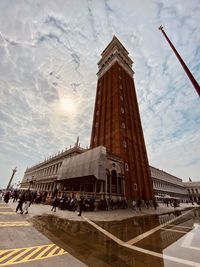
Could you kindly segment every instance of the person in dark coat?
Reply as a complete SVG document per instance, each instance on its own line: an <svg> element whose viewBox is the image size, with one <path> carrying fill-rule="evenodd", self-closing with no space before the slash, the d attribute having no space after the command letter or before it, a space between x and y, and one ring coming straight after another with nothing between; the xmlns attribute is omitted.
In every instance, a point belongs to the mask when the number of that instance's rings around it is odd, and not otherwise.
<svg viewBox="0 0 200 267"><path fill-rule="evenodd" d="M4 195L4 202L7 203L9 202L10 196L10 192L9 191L5 193L7 194Z"/></svg>
<svg viewBox="0 0 200 267"><path fill-rule="evenodd" d="M19 202L16 209L16 212L18 212L19 208L21 212L19 213L23 214L23 209L22 208L23 204L26 200L26 192L22 193L22 195L20 197Z"/></svg>
<svg viewBox="0 0 200 267"><path fill-rule="evenodd" d="M42 199L43 203L45 203L48 193L49 192L45 191L43 197L43 201Z"/></svg>
<svg viewBox="0 0 200 267"><path fill-rule="evenodd" d="M58 207L59 202L59 198L56 196L55 196L52 202L52 207L51 211L57 212L56 211L56 207Z"/></svg>
<svg viewBox="0 0 200 267"><path fill-rule="evenodd" d="M84 202L84 197L82 196L80 197L79 206L79 212L78 216L81 216L83 210Z"/></svg>
<svg viewBox="0 0 200 267"><path fill-rule="evenodd" d="M154 198L153 202L153 206L155 210L157 209L158 205L158 204L155 198Z"/></svg>

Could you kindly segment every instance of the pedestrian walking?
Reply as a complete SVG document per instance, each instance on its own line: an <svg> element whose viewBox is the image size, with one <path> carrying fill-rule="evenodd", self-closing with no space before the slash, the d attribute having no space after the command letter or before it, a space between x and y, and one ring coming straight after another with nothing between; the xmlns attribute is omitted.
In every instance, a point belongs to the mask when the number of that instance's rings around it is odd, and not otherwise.
<svg viewBox="0 0 200 267"><path fill-rule="evenodd" d="M132 207L135 212L136 210L136 202L133 198L132 205Z"/></svg>
<svg viewBox="0 0 200 267"><path fill-rule="evenodd" d="M139 211L141 211L141 205L142 203L140 199L139 198L136 202L136 206Z"/></svg>
<svg viewBox="0 0 200 267"><path fill-rule="evenodd" d="M56 196L55 196L52 202L52 207L51 211L57 212L56 211L56 207L58 207L59 202L59 198Z"/></svg>
<svg viewBox="0 0 200 267"><path fill-rule="evenodd" d="M7 203L8 203L11 195L9 191L7 191L4 196L4 202Z"/></svg>
<svg viewBox="0 0 200 267"><path fill-rule="evenodd" d="M156 211L158 205L156 200L154 198L153 202L153 206Z"/></svg>
<svg viewBox="0 0 200 267"><path fill-rule="evenodd" d="M17 213L20 208L20 213L23 214L23 209L22 209L24 201L25 203L26 197L26 192L25 192L23 193L22 194L20 197L18 205L17 206L16 211Z"/></svg>
<svg viewBox="0 0 200 267"><path fill-rule="evenodd" d="M28 191L26 195L25 202L24 210L25 214L28 214L28 208L30 207L32 200L32 195L30 191Z"/></svg>
<svg viewBox="0 0 200 267"><path fill-rule="evenodd" d="M80 197L79 206L79 212L78 216L81 216L83 210L84 202L84 197L82 196Z"/></svg>

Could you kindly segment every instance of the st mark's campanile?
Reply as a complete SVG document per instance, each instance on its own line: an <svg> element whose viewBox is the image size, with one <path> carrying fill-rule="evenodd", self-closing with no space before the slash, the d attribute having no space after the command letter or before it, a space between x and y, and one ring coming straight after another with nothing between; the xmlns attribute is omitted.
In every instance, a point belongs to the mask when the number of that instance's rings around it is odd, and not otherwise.
<svg viewBox="0 0 200 267"><path fill-rule="evenodd" d="M128 51L124 47L118 39L114 36L112 40L102 53L102 57L98 64L99 70L97 74L98 78L95 104L91 140L91 148L93 148L101 145L106 147L107 151L121 157L124 163L125 177L125 191L126 199L130 200L139 198L148 200L153 199L153 193L152 182L150 178L150 173L149 166L143 133L140 117L136 94L134 82L133 78L132 61L128 55Z"/></svg>

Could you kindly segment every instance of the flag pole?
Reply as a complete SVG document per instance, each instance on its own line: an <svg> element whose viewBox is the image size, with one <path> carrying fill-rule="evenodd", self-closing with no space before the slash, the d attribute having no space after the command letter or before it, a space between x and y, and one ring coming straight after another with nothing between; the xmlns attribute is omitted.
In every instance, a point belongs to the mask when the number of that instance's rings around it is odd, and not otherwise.
<svg viewBox="0 0 200 267"><path fill-rule="evenodd" d="M171 47L178 59L186 73L188 77L192 83L199 96L200 96L200 87L199 85L188 68L179 54L170 40L164 30L162 24L159 28L159 29L163 34Z"/></svg>

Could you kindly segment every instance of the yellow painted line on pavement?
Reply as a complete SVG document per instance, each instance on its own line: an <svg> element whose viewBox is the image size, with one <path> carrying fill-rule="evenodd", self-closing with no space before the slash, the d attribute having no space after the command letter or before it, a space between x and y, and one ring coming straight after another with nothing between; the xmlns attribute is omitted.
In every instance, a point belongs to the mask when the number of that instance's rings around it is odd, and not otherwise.
<svg viewBox="0 0 200 267"><path fill-rule="evenodd" d="M61 255L65 252L64 249L60 249L60 250L57 254L57 255Z"/></svg>
<svg viewBox="0 0 200 267"><path fill-rule="evenodd" d="M50 251L52 252L48 253L48 257L49 256L55 255L54 254L56 251L57 250L60 248L57 246L52 250Z"/></svg>
<svg viewBox="0 0 200 267"><path fill-rule="evenodd" d="M8 253L5 255L1 257L0 258L0 263L2 262L11 256L17 253L15 252L17 251L10 251L12 252ZM1 264L0 265L1 267Z"/></svg>
<svg viewBox="0 0 200 267"><path fill-rule="evenodd" d="M39 260L50 258L55 256L59 256L69 253L62 249L55 244L45 244L47 245L42 245L31 247L20 248L14 249L10 249L0 250L0 266L5 266L15 264L22 263Z"/></svg>
<svg viewBox="0 0 200 267"><path fill-rule="evenodd" d="M22 223L29 223L26 221L0 221L0 225L3 224L7 223L5 224L10 224L17 223L15 224L19 223L21 224Z"/></svg>
<svg viewBox="0 0 200 267"><path fill-rule="evenodd" d="M30 259L33 255L40 251L42 249L40 246L34 250L24 258L23 257L23 262L25 262Z"/></svg>
<svg viewBox="0 0 200 267"><path fill-rule="evenodd" d="M47 246L41 253L37 255L38 256L34 258L36 259L41 259L46 252L51 249L54 245L55 244L50 244L52 245Z"/></svg>
<svg viewBox="0 0 200 267"><path fill-rule="evenodd" d="M17 259L21 258L23 255L28 254L26 253L32 250L32 248L27 248L27 249L18 254L11 259L6 262L7 265L14 263L18 260Z"/></svg>
<svg viewBox="0 0 200 267"><path fill-rule="evenodd" d="M17 214L15 212L11 211L7 210L9 211L0 211L0 214ZM0 216L0 218L1 218L1 217Z"/></svg>
<svg viewBox="0 0 200 267"><path fill-rule="evenodd" d="M5 208L9 209L11 207L7 206L0 206L0 209L4 209Z"/></svg>
<svg viewBox="0 0 200 267"><path fill-rule="evenodd" d="M10 224L12 223L6 224L8 223L0 224L0 228L3 227L14 227L18 226L16 227L21 226L31 226L31 224L27 222L28 223L14 223Z"/></svg>

